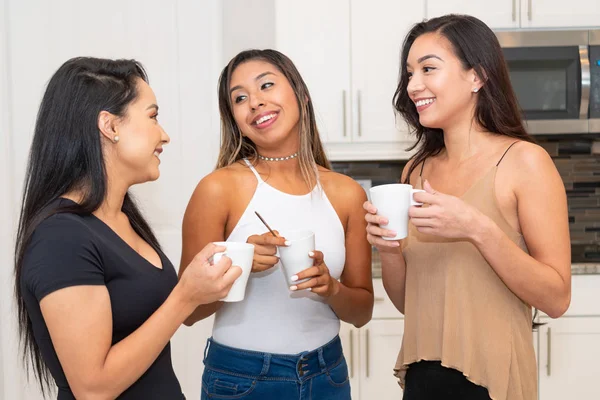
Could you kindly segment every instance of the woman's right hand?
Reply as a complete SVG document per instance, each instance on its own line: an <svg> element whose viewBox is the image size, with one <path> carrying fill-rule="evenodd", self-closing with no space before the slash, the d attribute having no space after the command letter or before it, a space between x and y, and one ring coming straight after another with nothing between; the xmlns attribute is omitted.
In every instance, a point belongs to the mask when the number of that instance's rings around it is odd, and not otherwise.
<svg viewBox="0 0 600 400"><path fill-rule="evenodd" d="M241 268L237 266L233 266L229 257L224 256L216 263L212 264L210 261L215 253L221 252L227 249L223 246L218 246L213 243L209 243L194 257L181 276L179 283L185 296L195 307L199 305L212 303L223 299L228 293L236 279L240 276L242 272Z"/></svg>
<svg viewBox="0 0 600 400"><path fill-rule="evenodd" d="M285 246L289 244L284 237L279 236L279 231L274 231L277 237L273 236L271 232L267 232L260 235L253 235L247 238L247 243L253 244L255 249L252 268L252 272L261 272L272 268L280 259L276 256L277 250L277 246Z"/></svg>
<svg viewBox="0 0 600 400"><path fill-rule="evenodd" d="M388 229L381 228L380 225L384 225L388 223L387 218L379 215L377 215L377 209L371 202L367 201L362 205L366 212L365 219L367 222L366 232L367 230L367 239L370 244L376 247L379 252L386 252L395 251L400 245L399 241L395 240L384 240L383 237L392 237L396 236L396 232Z"/></svg>

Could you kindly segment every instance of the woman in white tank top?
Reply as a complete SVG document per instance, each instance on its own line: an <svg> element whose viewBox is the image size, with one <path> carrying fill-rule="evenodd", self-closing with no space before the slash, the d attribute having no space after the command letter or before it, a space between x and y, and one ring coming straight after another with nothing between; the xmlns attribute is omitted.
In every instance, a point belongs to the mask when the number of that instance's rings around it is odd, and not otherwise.
<svg viewBox="0 0 600 400"><path fill-rule="evenodd" d="M338 335L341 320L359 327L370 321L373 305L370 248L364 233L366 228L362 206L367 197L364 191L352 178L331 171L317 130L312 102L307 87L293 64L285 55L273 50L249 50L236 55L224 69L219 80L219 102L222 126L222 141L217 170L201 180L192 196L184 217L182 267L208 242L224 241L253 243L255 247L254 262L243 302L219 302L198 308L185 323L190 325L216 312L212 338L208 340L202 386L202 398L271 399L350 399L348 372ZM286 238L273 236L254 213L259 212L274 230L306 229L315 232L314 265L293 277L300 283L288 287L277 256L277 246L286 246Z"/></svg>

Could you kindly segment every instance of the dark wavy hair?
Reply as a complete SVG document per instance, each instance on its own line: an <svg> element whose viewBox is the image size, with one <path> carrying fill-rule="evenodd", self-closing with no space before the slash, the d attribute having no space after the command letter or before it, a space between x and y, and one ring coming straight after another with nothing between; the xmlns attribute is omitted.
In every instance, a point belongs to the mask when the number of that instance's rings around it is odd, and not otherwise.
<svg viewBox="0 0 600 400"><path fill-rule="evenodd" d="M489 132L531 142L535 141L525 130L522 120L522 114L514 91L512 87L507 67L501 47L495 35L489 27L477 18L466 15L450 14L420 22L413 26L405 38L402 49L398 85L393 98L393 104L397 113L406 120L411 130L416 136L416 142L409 150L417 149L404 183L409 183L410 176L414 169L427 158L439 154L445 147L442 129L424 127L420 124L417 110L407 91L409 80L406 64L409 52L416 39L423 34L436 33L444 37L450 42L453 51L465 70L473 69L484 82L477 96L477 103L475 109L475 116L477 123Z"/></svg>
<svg viewBox="0 0 600 400"><path fill-rule="evenodd" d="M32 368L44 395L50 387L50 374L43 360L33 334L32 323L24 303L21 282L24 253L37 226L49 216L59 213L89 214L98 209L106 197L107 179L97 118L102 110L120 117L126 116L127 108L138 96L137 83L139 79L148 81L146 73L141 64L134 60L115 60L81 57L68 60L54 74L48 84L39 109L27 167L15 248L15 293L18 310L18 326L24 362L28 371ZM155 248L160 248L155 236L128 192L125 197L122 208L137 233ZM79 204L51 207L60 196L75 190L84 195Z"/></svg>

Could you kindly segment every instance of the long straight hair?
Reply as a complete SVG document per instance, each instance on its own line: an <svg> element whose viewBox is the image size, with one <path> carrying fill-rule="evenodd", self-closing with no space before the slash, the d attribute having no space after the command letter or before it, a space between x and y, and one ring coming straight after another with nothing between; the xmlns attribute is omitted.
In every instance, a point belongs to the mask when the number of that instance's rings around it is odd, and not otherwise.
<svg viewBox="0 0 600 400"><path fill-rule="evenodd" d="M312 188L316 183L317 175L317 165L331 170L331 165L326 155L319 135L312 101L308 88L294 64L287 56L275 50L270 49L260 50L253 49L244 51L234 56L221 73L218 84L218 94L221 123L221 146L217 164L217 168L226 167L243 158L257 159L258 154L254 143L242 134L234 119L230 92L231 76L237 67L243 63L255 60L265 61L279 70L289 82L294 92L299 108L299 129L300 145L298 158L302 175L308 187Z"/></svg>
<svg viewBox="0 0 600 400"><path fill-rule="evenodd" d="M514 90L511 84L507 66L501 47L495 35L490 28L477 18L465 15L450 14L421 22L414 25L405 38L402 50L398 85L393 98L393 104L397 113L406 120L411 130L416 136L416 142L409 150L417 149L411 166L406 176L405 183L409 183L410 176L414 169L427 158L439 154L445 147L442 129L424 127L419 121L419 115L413 102L410 98L407 90L409 79L406 65L409 52L415 40L420 36L427 33L436 33L446 38L451 44L453 52L460 61L464 70L472 69L485 81L478 93L474 116L478 124L491 133L503 135L530 142L535 142L523 126L521 113Z"/></svg>
<svg viewBox="0 0 600 400"><path fill-rule="evenodd" d="M21 282L24 256L33 233L38 225L51 215L59 213L75 213L81 215L88 215L97 210L105 199L107 190L107 179L97 118L102 110L117 116L125 118L128 106L137 98L137 83L140 78L147 82L147 75L141 64L134 60L113 60L81 57L69 60L58 69L49 81L39 109L27 167L15 248L15 293L18 310L18 326L24 363L28 371L32 368L44 395L50 387L50 374L41 356L39 347L34 338L31 319L25 306ZM158 241L129 193L124 198L122 210L128 217L133 228L143 239L156 248L160 249ZM75 190L83 194L80 204L50 207L60 196Z"/></svg>

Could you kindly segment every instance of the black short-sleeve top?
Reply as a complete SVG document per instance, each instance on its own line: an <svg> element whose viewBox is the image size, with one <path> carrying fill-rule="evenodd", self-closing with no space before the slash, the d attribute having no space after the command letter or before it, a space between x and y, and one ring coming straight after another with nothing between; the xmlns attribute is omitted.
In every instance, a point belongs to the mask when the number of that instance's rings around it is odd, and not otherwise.
<svg viewBox="0 0 600 400"><path fill-rule="evenodd" d="M112 344L119 342L140 327L165 301L177 283L177 274L172 264L160 250L156 249L162 264L162 269L155 267L140 255L116 234L109 226L93 215L80 215L69 213L53 214L37 226L25 251L20 284L24 301L33 329L34 337L43 358L58 386L58 400L75 399L60 364L40 309L40 301L49 294L63 288L81 285L105 285L109 293L112 313ZM167 344L155 361L135 383L117 398L121 399L184 399L181 388L172 367L170 344ZM59 199L52 206L68 205L69 200Z"/></svg>

